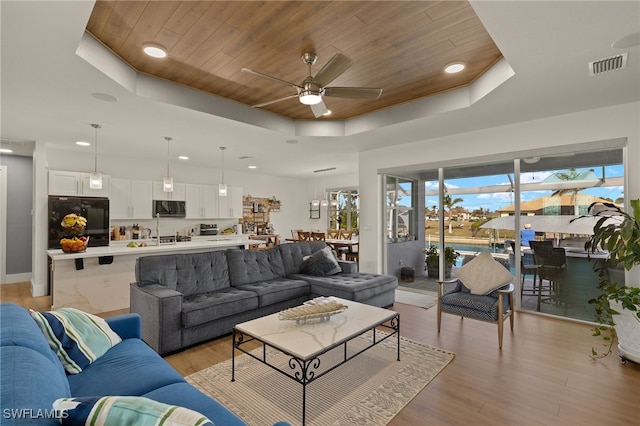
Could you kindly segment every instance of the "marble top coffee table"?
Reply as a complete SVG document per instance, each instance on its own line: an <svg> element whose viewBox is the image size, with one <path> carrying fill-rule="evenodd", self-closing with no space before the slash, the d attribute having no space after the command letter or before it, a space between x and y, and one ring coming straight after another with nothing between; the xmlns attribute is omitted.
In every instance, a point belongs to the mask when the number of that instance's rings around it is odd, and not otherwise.
<svg viewBox="0 0 640 426"><path fill-rule="evenodd" d="M370 348L393 336L397 337L397 359L400 360L400 321L399 314L393 311L338 298L332 299L348 307L345 311L331 316L328 320L312 319L302 323L292 320L281 320L277 313L235 325L233 332L232 369L232 381L235 381L235 355L236 349L271 367L302 385L302 425L306 422L306 386ZM329 366L323 364L320 370L320 356L340 346L344 348L338 360L334 360L333 365ZM273 363L267 351L270 346L290 358L287 369ZM371 340L363 349L360 345L355 349L351 348L349 342L371 330ZM262 343L262 351L258 357L243 346L252 340ZM383 333L375 331L378 326L391 331Z"/></svg>

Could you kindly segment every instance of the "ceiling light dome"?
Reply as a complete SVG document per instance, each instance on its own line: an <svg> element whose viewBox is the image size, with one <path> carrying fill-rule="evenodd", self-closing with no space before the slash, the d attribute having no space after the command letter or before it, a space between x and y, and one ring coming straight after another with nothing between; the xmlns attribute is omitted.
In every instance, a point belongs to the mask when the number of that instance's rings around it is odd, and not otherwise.
<svg viewBox="0 0 640 426"><path fill-rule="evenodd" d="M301 103L307 105L315 105L321 102L322 98L319 92L310 90L305 90L300 93L300 97L299 98Z"/></svg>

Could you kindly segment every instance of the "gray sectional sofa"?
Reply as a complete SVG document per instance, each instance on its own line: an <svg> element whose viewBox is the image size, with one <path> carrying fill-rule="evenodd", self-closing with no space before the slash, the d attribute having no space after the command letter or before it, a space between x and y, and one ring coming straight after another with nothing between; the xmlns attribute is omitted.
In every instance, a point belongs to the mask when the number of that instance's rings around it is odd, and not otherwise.
<svg viewBox="0 0 640 426"><path fill-rule="evenodd" d="M166 354L231 332L233 325L296 306L316 296L333 296L381 307L394 304L397 278L393 276L357 272L357 265L352 262L339 262L342 272L330 275L313 275L309 273L308 257L326 247L325 242L302 242L280 245L267 250L235 249L197 253L149 256L138 258L136 265L136 281L130 285L130 311L142 316L142 339L159 354Z"/></svg>

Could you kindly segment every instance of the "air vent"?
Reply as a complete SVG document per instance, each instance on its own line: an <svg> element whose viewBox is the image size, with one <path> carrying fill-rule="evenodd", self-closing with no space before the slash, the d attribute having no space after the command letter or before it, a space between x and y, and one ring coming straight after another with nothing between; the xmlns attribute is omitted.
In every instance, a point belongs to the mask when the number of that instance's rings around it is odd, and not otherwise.
<svg viewBox="0 0 640 426"><path fill-rule="evenodd" d="M238 157L238 159L242 160L249 159L253 158L253 157L245 155L243 156Z"/></svg>
<svg viewBox="0 0 640 426"><path fill-rule="evenodd" d="M589 63L589 74L593 76L608 72L626 68L627 60L627 53L624 53L611 57L593 61Z"/></svg>

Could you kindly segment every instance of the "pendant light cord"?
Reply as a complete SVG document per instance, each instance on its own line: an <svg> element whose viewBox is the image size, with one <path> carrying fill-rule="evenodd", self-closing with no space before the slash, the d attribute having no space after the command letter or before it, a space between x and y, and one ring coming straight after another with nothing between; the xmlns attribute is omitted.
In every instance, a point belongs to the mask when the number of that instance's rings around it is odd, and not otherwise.
<svg viewBox="0 0 640 426"><path fill-rule="evenodd" d="M170 141L173 139L170 137L165 137L165 138L167 141L167 177L171 176L170 175Z"/></svg>
<svg viewBox="0 0 640 426"><path fill-rule="evenodd" d="M98 130L101 126L98 124L91 124L92 128L93 126L95 130L95 138L94 157L94 173L97 173L97 160L98 140Z"/></svg>

